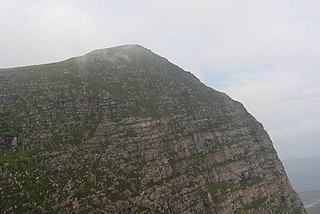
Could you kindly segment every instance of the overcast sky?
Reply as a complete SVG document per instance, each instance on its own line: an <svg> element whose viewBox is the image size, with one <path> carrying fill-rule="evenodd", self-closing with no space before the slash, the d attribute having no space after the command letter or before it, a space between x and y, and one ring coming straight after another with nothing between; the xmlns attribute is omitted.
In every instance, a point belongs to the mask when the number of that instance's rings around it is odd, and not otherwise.
<svg viewBox="0 0 320 214"><path fill-rule="evenodd" d="M92 50L131 43L140 44L163 56L183 68L192 72L208 85L218 90L225 92L233 98L243 103L246 107L265 127L269 133L279 154L282 159L313 156L320 156L320 4L320 0L206 0L190 1L174 0L124 0L120 1L96 0L87 1L83 0L0 0L0 68L28 65L58 61L74 56L81 55Z"/></svg>

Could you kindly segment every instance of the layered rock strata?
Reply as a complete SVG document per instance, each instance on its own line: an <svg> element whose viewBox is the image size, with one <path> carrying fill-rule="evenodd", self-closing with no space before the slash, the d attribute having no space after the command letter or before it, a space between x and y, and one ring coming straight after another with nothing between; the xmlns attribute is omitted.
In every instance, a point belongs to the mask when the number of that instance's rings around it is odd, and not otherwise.
<svg viewBox="0 0 320 214"><path fill-rule="evenodd" d="M138 45L127 45L109 49L97 50L83 56L56 63L0 70L0 213L187 213L305 213L302 203L292 188L270 139L263 126L248 113L242 104L204 85L194 76L171 63L167 60Z"/></svg>

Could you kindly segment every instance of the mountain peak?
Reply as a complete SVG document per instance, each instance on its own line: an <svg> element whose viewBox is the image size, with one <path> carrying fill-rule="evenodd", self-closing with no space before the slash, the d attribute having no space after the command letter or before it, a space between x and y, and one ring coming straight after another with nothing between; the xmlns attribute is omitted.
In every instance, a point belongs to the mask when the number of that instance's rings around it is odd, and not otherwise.
<svg viewBox="0 0 320 214"><path fill-rule="evenodd" d="M116 55L127 54L131 54L152 53L152 51L140 45L134 44L128 44L126 45L116 46L114 47L101 49L97 49L92 51L85 55Z"/></svg>
<svg viewBox="0 0 320 214"><path fill-rule="evenodd" d="M82 62L87 63L91 61L92 63L92 60L96 62L99 61L108 61L112 63L124 63L125 61L130 62L136 60L146 59L155 56L160 57L152 52L152 51L140 45L134 44L126 44L128 45L123 45L109 48L99 49L94 50L82 56L78 57L79 61Z"/></svg>
<svg viewBox="0 0 320 214"><path fill-rule="evenodd" d="M145 51L151 52L150 50L146 48L141 45L135 44L125 44L127 45L122 45L108 48L98 49L92 51L88 54L98 52L119 52L123 51L128 52Z"/></svg>
<svg viewBox="0 0 320 214"><path fill-rule="evenodd" d="M241 104L201 83L196 77L140 45L125 45L106 49L96 50L85 55L61 62L43 65L9 69L0 72L0 186L3 187L0 202L0 213L16 212L41 213L102 213L279 213L305 213L301 202L291 186L270 139L263 126L254 119Z"/></svg>

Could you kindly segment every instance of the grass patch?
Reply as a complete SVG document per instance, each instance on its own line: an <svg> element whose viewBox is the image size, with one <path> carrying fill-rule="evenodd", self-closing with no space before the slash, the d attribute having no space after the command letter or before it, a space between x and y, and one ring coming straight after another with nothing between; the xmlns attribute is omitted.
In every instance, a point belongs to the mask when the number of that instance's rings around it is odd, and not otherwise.
<svg viewBox="0 0 320 214"><path fill-rule="evenodd" d="M226 190L230 188L232 188L233 185L227 182L215 182L217 183L213 183L209 184L208 188L208 192L211 194L214 194L218 192L218 191L222 191Z"/></svg>
<svg viewBox="0 0 320 214"><path fill-rule="evenodd" d="M14 137L18 136L21 131L22 131L21 126L21 118L17 117L18 111L17 109L12 109L7 112L0 112L0 137Z"/></svg>
<svg viewBox="0 0 320 214"><path fill-rule="evenodd" d="M137 133L135 133L135 131L131 129L126 129L126 133L122 136L120 137L123 138L130 138L137 137Z"/></svg>
<svg viewBox="0 0 320 214"><path fill-rule="evenodd" d="M256 185L260 183L264 180L264 178L260 176L256 176L256 177L244 183L242 183L240 187L243 189L248 188L246 187L250 187Z"/></svg>
<svg viewBox="0 0 320 214"><path fill-rule="evenodd" d="M37 202L42 202L43 198L40 193L44 193L46 191L51 189L52 187L50 184L49 180L45 178L36 178L35 176L31 175L30 175L23 178L25 180L25 184L23 185L22 186L22 190L27 196L27 197L30 201Z"/></svg>
<svg viewBox="0 0 320 214"><path fill-rule="evenodd" d="M28 153L22 150L18 150L16 151L7 151L5 152L1 151L0 154L0 164L4 164L7 163L9 167L15 168L20 170L24 170L26 168L26 164L32 161L33 159L33 157Z"/></svg>
<svg viewBox="0 0 320 214"><path fill-rule="evenodd" d="M245 205L243 209L246 210L254 209L258 209L267 199L267 197L259 197L253 200L249 203Z"/></svg>

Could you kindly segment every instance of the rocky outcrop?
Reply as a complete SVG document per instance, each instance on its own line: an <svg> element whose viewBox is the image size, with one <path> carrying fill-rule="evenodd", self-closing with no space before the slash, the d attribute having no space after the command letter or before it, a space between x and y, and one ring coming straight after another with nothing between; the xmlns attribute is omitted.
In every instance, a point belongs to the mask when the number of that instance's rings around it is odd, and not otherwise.
<svg viewBox="0 0 320 214"><path fill-rule="evenodd" d="M305 213L302 203L292 188L270 139L263 126L252 117L241 104L206 86L190 73L184 71L163 58L140 46L129 45L114 48L94 51L86 55L58 63L0 70L0 212L5 213L21 212L26 213L40 212L45 213Z"/></svg>

